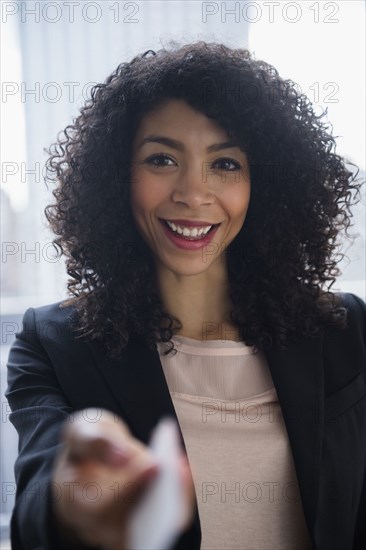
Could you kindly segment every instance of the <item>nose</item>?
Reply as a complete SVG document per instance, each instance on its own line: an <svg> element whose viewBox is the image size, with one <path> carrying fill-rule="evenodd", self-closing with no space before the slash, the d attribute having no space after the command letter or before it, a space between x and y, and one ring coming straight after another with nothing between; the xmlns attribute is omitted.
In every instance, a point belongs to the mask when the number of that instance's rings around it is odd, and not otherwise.
<svg viewBox="0 0 366 550"><path fill-rule="evenodd" d="M200 207L202 205L212 204L215 200L214 194L210 188L209 183L209 179L204 172L204 167L201 162L183 169L177 178L172 194L172 200L176 203L182 203L193 209Z"/></svg>

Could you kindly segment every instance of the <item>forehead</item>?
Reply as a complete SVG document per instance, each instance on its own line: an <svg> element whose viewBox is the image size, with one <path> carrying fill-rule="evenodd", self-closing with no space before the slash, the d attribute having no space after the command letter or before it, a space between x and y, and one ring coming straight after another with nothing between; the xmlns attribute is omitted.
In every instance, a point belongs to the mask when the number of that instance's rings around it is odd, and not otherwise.
<svg viewBox="0 0 366 550"><path fill-rule="evenodd" d="M208 139L212 136L224 139L228 137L225 129L220 126L218 122L208 117L202 112L191 107L186 101L178 99L168 99L144 115L141 120L135 136L135 140L141 137L145 134L152 132L161 134L165 132L169 132L170 137L184 138L196 133L207 134Z"/></svg>

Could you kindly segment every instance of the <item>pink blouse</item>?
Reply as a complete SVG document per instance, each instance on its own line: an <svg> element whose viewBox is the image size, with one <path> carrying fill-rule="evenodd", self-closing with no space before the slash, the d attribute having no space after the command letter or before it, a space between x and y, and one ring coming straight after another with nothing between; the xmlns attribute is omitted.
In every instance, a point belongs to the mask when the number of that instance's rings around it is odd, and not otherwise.
<svg viewBox="0 0 366 550"><path fill-rule="evenodd" d="M158 352L185 443L196 491L202 534L201 550L311 550L311 543L304 516L292 454L281 410L266 359L263 353L254 354L252 349L242 342L214 340L200 341L178 335L172 338L177 350L176 354L163 355L167 344L157 343Z"/></svg>

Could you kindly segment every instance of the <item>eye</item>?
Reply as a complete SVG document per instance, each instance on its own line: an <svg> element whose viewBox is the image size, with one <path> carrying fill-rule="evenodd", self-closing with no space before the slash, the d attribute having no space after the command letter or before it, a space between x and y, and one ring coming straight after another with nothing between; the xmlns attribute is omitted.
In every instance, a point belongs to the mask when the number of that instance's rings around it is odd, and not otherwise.
<svg viewBox="0 0 366 550"><path fill-rule="evenodd" d="M172 164L167 164L167 161L175 162L167 155L165 154L160 154L152 155L145 161L146 163L156 167L168 166L172 166Z"/></svg>
<svg viewBox="0 0 366 550"><path fill-rule="evenodd" d="M233 159L227 158L222 158L217 160L213 163L213 167L218 167L219 170L230 171L237 171L241 169L241 164Z"/></svg>

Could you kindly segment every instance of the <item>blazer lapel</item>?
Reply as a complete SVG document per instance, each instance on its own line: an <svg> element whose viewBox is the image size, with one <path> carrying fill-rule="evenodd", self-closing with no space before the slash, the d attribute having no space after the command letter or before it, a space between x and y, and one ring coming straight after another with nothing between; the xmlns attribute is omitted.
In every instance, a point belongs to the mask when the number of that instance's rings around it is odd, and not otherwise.
<svg viewBox="0 0 366 550"><path fill-rule="evenodd" d="M287 349L282 351L272 349L265 353L281 407L293 455L305 516L311 533L313 532L317 511L320 467L323 435L324 403L324 392L322 348L323 340L321 336L289 345Z"/></svg>
<svg viewBox="0 0 366 550"><path fill-rule="evenodd" d="M103 349L95 343L88 343L94 355L97 367L104 378L128 422L133 435L145 443L149 442L151 432L161 418L165 416L172 416L178 424L181 446L186 451L183 438L165 377L157 350L151 351L141 338L133 338L129 342L120 360L112 360L107 358Z"/></svg>

